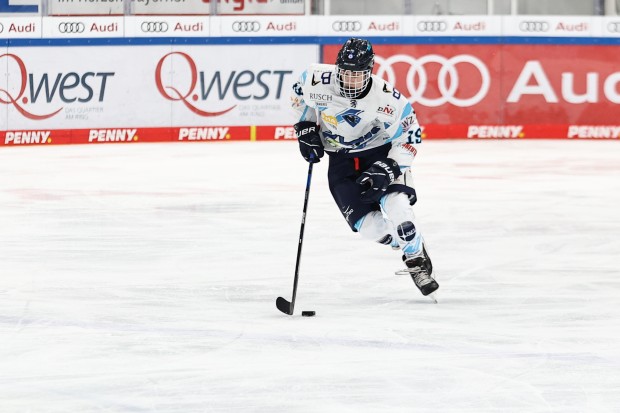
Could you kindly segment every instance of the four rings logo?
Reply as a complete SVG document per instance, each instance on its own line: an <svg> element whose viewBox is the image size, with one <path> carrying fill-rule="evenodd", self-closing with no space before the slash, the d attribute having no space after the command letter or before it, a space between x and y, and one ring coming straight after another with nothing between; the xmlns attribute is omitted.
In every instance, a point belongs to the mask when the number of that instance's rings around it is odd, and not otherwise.
<svg viewBox="0 0 620 413"><path fill-rule="evenodd" d="M399 54L384 58L376 55L375 60L378 66L377 75L396 85L396 66L407 68L406 76L399 74L399 78L405 78L408 94L413 101L428 107L436 107L447 103L461 107L467 107L475 105L482 101L489 91L491 79L489 70L481 60L474 56L466 54L459 55L448 58L436 54L427 55L417 58L404 54ZM471 70L468 65L478 72L480 79L480 85L478 90L472 97L462 97L457 95L457 91L461 88L460 79L464 80L469 86L476 77L470 76ZM429 79L435 79L439 96L428 96ZM427 73L426 64L441 65L437 75ZM464 69L468 69L468 76L458 75ZM416 79L418 84L413 84Z"/></svg>
<svg viewBox="0 0 620 413"><path fill-rule="evenodd" d="M85 27L84 23L80 22L62 22L58 24L58 29L60 33L82 33L85 31Z"/></svg>
<svg viewBox="0 0 620 413"><path fill-rule="evenodd" d="M620 33L620 22L610 22L607 27L609 32L614 33ZM1 33L1 29L0 31Z"/></svg>
<svg viewBox="0 0 620 413"><path fill-rule="evenodd" d="M0 32L1 34L4 30L4 25L3 27L2 23L0 23Z"/></svg>
<svg viewBox="0 0 620 413"><path fill-rule="evenodd" d="M141 28L142 32L155 33L167 32L169 28L169 27L168 23L164 22L159 22L157 21L151 22L146 21L141 24Z"/></svg>
<svg viewBox="0 0 620 413"><path fill-rule="evenodd" d="M422 32L442 32L447 30L447 23L444 21L420 21L417 25L418 30Z"/></svg>
<svg viewBox="0 0 620 413"><path fill-rule="evenodd" d="M360 21L334 21L332 25L333 30L337 32L346 32L359 31L362 29L362 25Z"/></svg>
<svg viewBox="0 0 620 413"><path fill-rule="evenodd" d="M234 21L232 27L233 31L238 32L257 32L260 30L261 26L259 22L257 21Z"/></svg>
<svg viewBox="0 0 620 413"><path fill-rule="evenodd" d="M545 32L549 31L550 27L549 23L545 21L522 21L519 25L519 29L524 32Z"/></svg>

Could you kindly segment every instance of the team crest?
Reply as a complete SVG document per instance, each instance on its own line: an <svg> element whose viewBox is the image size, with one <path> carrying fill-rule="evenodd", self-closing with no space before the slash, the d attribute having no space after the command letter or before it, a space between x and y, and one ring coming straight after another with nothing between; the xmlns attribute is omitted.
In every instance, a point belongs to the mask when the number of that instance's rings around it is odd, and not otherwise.
<svg viewBox="0 0 620 413"><path fill-rule="evenodd" d="M364 111L356 109L350 108L337 114L336 117L337 122L340 123L346 122L352 127L358 125L361 119L358 115Z"/></svg>

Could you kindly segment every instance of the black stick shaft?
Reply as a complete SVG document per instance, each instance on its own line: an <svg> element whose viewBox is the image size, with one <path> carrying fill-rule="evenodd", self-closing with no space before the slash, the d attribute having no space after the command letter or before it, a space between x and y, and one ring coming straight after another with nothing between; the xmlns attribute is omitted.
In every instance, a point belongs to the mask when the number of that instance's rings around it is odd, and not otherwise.
<svg viewBox="0 0 620 413"><path fill-rule="evenodd" d="M296 262L295 270L294 283L289 315L293 314L296 297L298 283L299 277L299 271L304 234L306 217L309 197L310 192L311 182L313 167L313 162L309 162L307 181L305 192L304 203L300 231Z"/></svg>

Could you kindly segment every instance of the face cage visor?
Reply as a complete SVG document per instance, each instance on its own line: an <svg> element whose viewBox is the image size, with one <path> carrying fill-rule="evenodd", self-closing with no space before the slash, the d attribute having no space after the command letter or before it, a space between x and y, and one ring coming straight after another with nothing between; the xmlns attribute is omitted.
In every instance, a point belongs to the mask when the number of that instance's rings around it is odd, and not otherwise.
<svg viewBox="0 0 620 413"><path fill-rule="evenodd" d="M341 96L342 96L348 99L353 99L359 96L366 88L370 82L371 70L357 71L353 71L337 68L336 72L336 76L338 83Z"/></svg>

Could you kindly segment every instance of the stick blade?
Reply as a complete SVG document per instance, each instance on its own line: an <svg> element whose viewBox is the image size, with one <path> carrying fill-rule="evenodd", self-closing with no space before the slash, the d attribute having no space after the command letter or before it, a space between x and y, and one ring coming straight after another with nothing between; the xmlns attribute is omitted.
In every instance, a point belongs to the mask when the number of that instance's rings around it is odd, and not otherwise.
<svg viewBox="0 0 620 413"><path fill-rule="evenodd" d="M276 301L276 307L282 312L289 315L292 315L292 312L291 303L289 302L285 299L281 297L278 297Z"/></svg>

